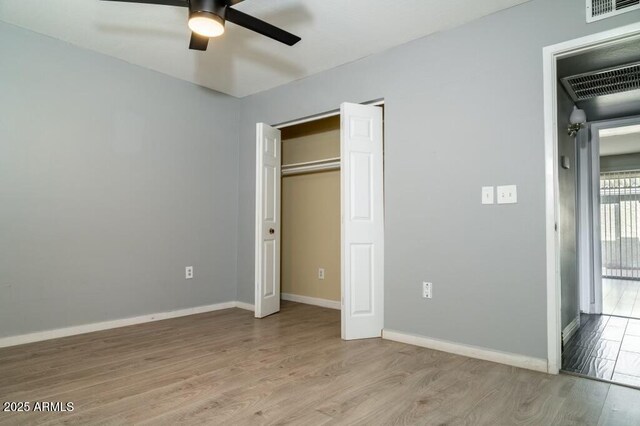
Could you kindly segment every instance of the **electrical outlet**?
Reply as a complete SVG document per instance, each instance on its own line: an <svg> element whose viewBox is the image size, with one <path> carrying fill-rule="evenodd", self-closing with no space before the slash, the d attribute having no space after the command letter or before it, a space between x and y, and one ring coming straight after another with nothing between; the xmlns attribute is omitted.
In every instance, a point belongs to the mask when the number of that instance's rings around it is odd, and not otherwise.
<svg viewBox="0 0 640 426"><path fill-rule="evenodd" d="M428 282L423 282L422 297L425 298L431 299L432 297L432 283Z"/></svg>
<svg viewBox="0 0 640 426"><path fill-rule="evenodd" d="M185 279L192 279L193 277L193 266L189 266L185 267Z"/></svg>
<svg viewBox="0 0 640 426"><path fill-rule="evenodd" d="M325 269L323 268L319 268L318 271L318 279L323 280L325 279Z"/></svg>
<svg viewBox="0 0 640 426"><path fill-rule="evenodd" d="M497 186L497 198L498 196L497 204L513 204L517 203L517 185L506 185L504 186Z"/></svg>

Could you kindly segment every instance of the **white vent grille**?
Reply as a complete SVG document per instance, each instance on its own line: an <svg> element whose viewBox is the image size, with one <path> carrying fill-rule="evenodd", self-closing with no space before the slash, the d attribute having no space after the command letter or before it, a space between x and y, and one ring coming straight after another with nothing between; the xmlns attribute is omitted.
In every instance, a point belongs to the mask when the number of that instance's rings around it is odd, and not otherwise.
<svg viewBox="0 0 640 426"><path fill-rule="evenodd" d="M640 0L586 0L587 14L587 22L592 22L634 10L640 9Z"/></svg>
<svg viewBox="0 0 640 426"><path fill-rule="evenodd" d="M601 96L630 91L640 89L640 62L638 62L613 68L566 77L561 80L564 86L575 102Z"/></svg>

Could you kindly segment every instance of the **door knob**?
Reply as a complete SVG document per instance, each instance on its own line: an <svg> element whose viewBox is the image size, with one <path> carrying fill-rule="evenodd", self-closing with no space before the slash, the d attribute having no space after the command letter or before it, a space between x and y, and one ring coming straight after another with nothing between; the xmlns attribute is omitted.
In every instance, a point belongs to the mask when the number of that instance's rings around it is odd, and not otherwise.
<svg viewBox="0 0 640 426"><path fill-rule="evenodd" d="M275 232L276 231L272 228L269 229L269 234L273 235Z"/></svg>

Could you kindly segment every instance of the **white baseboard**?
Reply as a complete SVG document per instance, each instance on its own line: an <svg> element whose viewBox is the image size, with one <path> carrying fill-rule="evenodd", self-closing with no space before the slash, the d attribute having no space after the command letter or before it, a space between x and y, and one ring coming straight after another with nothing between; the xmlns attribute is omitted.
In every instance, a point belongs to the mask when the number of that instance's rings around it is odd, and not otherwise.
<svg viewBox="0 0 640 426"><path fill-rule="evenodd" d="M286 293L281 293L281 299L295 302L313 305L333 309L340 310L341 306L340 302L331 300L298 295Z"/></svg>
<svg viewBox="0 0 640 426"><path fill-rule="evenodd" d="M567 343L570 339L580 327L580 314L578 314L571 323L570 323L563 329L562 333L562 337L563 345L566 345Z"/></svg>
<svg viewBox="0 0 640 426"><path fill-rule="evenodd" d="M390 330L384 329L382 338L385 339L427 348L441 351L508 365L546 373L548 369L547 360L509 353L468 345L456 343Z"/></svg>
<svg viewBox="0 0 640 426"><path fill-rule="evenodd" d="M235 307L242 309L247 310L254 312L255 310L255 306L252 304L247 303L238 301L235 302Z"/></svg>
<svg viewBox="0 0 640 426"><path fill-rule="evenodd" d="M236 307L253 311L253 305L242 302L231 301L227 302L184 309L151 314L134 317L68 327L0 338L0 348L47 340L116 328L155 321L220 310L232 308Z"/></svg>

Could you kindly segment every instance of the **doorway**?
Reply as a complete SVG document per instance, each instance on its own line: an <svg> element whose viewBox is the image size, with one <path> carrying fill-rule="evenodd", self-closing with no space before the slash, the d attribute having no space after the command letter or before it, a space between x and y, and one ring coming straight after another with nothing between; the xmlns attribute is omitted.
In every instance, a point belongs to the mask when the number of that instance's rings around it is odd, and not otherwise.
<svg viewBox="0 0 640 426"><path fill-rule="evenodd" d="M563 349L569 348L571 338L580 335L584 337L583 345L591 348L589 355L581 354L583 364L579 370L584 374L586 364L598 370L601 364L606 371L612 364L598 361L606 358L593 351L601 342L605 328L610 327L607 337L619 332L617 321L591 321L580 313L587 311L587 315L598 314L598 297L595 283L600 272L593 261L590 266L577 261L595 245L587 243L578 225L587 221L599 230L599 225L593 221L600 214L583 209L578 195L589 191L582 184L583 178L574 174L585 158L583 147L590 148L589 138L595 122L620 117L616 112L631 104L640 105L639 88L622 84L619 91L610 86L609 92L600 92L590 75L582 75L581 71L561 76L562 67L573 64L589 67L582 72L607 79L606 73L619 64L605 64L612 59L617 59L611 52L621 52L639 47L640 23L615 29L546 47L543 51L544 65L545 163L546 186L547 300L548 372L556 375L563 366ZM575 77L574 82L585 83L593 91L585 98L574 98L561 79L566 77ZM572 110L574 106L584 109L588 119L573 121ZM588 294L581 290L585 275L592 289ZM575 190L574 196L563 197L562 187ZM582 101L590 97L596 99L587 107L581 106ZM599 197L599 188L591 188L594 199ZM627 98L622 102L608 102L621 96ZM599 259L599 254L592 251L591 259ZM572 95L583 94L580 87ZM612 115L596 117L601 112ZM619 96L607 97L616 93L623 93ZM592 57L584 56L594 52ZM575 211L571 215L571 205ZM567 133L574 137L566 138ZM609 79L608 84L616 80Z"/></svg>
<svg viewBox="0 0 640 426"><path fill-rule="evenodd" d="M597 121L587 125L588 132L584 135L591 148L592 159L581 167L588 169L581 174L590 176L593 196L578 202L592 212L593 222L591 227L579 226L580 233L587 237L591 237L593 258L582 260L590 263L590 268L593 273L591 283L582 276L581 289L594 303L582 309L577 329L563 347L563 370L589 377L637 387L640 383L640 302L638 295L640 287L640 276L637 272L640 261L638 246L640 235L640 128L640 117ZM583 143L577 149L585 148Z"/></svg>
<svg viewBox="0 0 640 426"><path fill-rule="evenodd" d="M384 318L384 235L383 182L383 135L382 102L367 105L343 103L338 111L309 119L273 126L257 123L256 166L256 197L255 316L260 318L277 313L280 308L281 288L306 287L308 291L319 291L319 286L311 282L293 284L288 276L283 278L283 265L287 268L284 273L299 274L309 280L312 269L317 280L326 281L328 271L336 279L335 262L330 272L320 264L319 258L298 262L282 259L296 243L296 237L289 232L295 225L290 223L288 229L283 230L283 179L297 175L339 170L340 227L339 244L340 259L338 280L340 284L341 335L344 340L381 337ZM309 140L301 144L292 141L291 133L296 131L295 126L318 121L336 116L339 121L339 156L335 157L335 148L317 141L315 149L309 149ZM321 195L313 191L313 187L288 180L284 185L287 192L302 194L302 199ZM299 213L306 208L307 220L319 217L318 211L327 206L287 206L289 218L294 211ZM321 251L326 252L327 248L320 250L320 242L298 242L309 253ZM336 302L329 299L293 294L298 301L309 302L320 299L327 303ZM311 224L303 223L297 227L308 232ZM283 163L285 154L292 162ZM292 299L292 293L285 293L285 298ZM283 143L292 143L283 149Z"/></svg>
<svg viewBox="0 0 640 426"><path fill-rule="evenodd" d="M341 292L340 221L340 116L333 116L317 120L281 128L282 145L281 262L281 299L340 310Z"/></svg>
<svg viewBox="0 0 640 426"><path fill-rule="evenodd" d="M603 314L621 316L640 319L640 132L640 118L627 120L623 125L598 129L598 136L600 175L599 187L600 195L600 241L603 306Z"/></svg>
<svg viewBox="0 0 640 426"><path fill-rule="evenodd" d="M640 115L640 37L636 33L625 36L611 36L614 40L593 43L555 58L556 163L554 172L557 178L556 215L556 248L560 303L558 307L560 334L557 342L561 347L561 369L566 372L634 386L640 384L640 321L636 324L631 317L640 286L633 282L635 260L639 254L635 243L637 223L635 199L636 171L640 169L640 164L634 164L632 136L613 138L614 133L623 133L620 126Z"/></svg>

